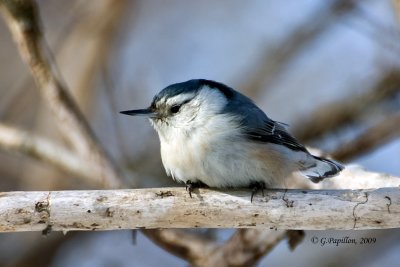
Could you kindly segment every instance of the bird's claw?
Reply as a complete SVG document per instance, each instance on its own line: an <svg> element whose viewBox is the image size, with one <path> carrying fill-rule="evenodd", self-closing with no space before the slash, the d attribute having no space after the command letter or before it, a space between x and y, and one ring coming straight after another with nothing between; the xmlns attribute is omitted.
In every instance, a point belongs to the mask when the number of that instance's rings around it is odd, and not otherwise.
<svg viewBox="0 0 400 267"><path fill-rule="evenodd" d="M266 187L264 182L254 182L250 183L250 188L252 189L251 198L251 203L253 200L253 198L256 193L261 190L263 198L264 196L264 190Z"/></svg>
<svg viewBox="0 0 400 267"><path fill-rule="evenodd" d="M189 180L187 181L186 182L186 187L185 185L186 191L188 191L190 198L192 198L192 193L194 189L194 183L193 183Z"/></svg>
<svg viewBox="0 0 400 267"><path fill-rule="evenodd" d="M191 180L187 180L185 184L186 188L186 192L187 190L191 199L192 197L192 192L195 190L193 189L204 187L208 187L208 185L204 184L205 183L199 181L193 182Z"/></svg>

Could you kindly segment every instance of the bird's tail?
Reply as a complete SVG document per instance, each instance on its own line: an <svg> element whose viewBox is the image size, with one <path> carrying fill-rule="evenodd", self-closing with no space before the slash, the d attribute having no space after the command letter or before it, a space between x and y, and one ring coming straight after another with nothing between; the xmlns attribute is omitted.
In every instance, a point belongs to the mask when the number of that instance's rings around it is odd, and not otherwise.
<svg viewBox="0 0 400 267"><path fill-rule="evenodd" d="M324 179L324 178L328 178L334 176L344 169L344 166L341 164L332 160L327 159L315 156L311 156L314 158L314 164L312 165L308 168L301 171L301 173L308 177L312 182L317 183Z"/></svg>

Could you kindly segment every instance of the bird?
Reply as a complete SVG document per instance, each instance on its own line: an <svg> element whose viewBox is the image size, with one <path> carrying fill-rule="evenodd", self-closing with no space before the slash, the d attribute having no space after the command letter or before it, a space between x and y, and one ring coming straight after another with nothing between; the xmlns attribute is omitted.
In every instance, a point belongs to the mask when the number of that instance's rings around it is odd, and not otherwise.
<svg viewBox="0 0 400 267"><path fill-rule="evenodd" d="M175 181L185 183L190 196L195 188L204 186L214 188L252 188L251 202L256 191L283 185L285 179L294 173L298 173L316 183L340 173L345 167L340 163L329 159L313 155L289 133L287 124L272 120L249 98L225 84L205 79L193 79L187 81L173 84L168 86L155 95L148 108L122 111L120 113L133 116L144 116L148 118L159 135L162 162L168 176L172 176Z"/></svg>

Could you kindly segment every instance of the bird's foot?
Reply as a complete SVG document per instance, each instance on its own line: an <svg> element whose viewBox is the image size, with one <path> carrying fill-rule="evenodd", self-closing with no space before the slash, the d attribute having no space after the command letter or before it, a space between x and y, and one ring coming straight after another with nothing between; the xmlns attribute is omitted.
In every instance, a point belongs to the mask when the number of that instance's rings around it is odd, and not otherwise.
<svg viewBox="0 0 400 267"><path fill-rule="evenodd" d="M207 187L207 185L199 181L195 182L190 181L192 180L187 180L185 184L186 184L186 192L187 190L191 199L192 197L192 193L194 190L194 189L203 187Z"/></svg>
<svg viewBox="0 0 400 267"><path fill-rule="evenodd" d="M249 186L252 190L251 197L251 203L253 200L253 198L255 194L261 190L263 198L264 196L264 189L266 189L265 183L263 182L251 182Z"/></svg>

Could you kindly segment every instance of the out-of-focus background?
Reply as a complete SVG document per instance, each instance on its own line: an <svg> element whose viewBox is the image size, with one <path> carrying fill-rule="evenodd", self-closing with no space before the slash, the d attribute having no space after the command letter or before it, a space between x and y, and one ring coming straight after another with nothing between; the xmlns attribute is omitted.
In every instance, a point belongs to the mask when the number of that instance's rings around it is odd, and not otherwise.
<svg viewBox="0 0 400 267"><path fill-rule="evenodd" d="M165 174L161 163L158 137L147 121L117 114L121 110L147 107L157 92L169 84L195 78L212 79L226 84L248 95L272 118L289 124L293 133L303 142L328 152L334 152L388 118L400 115L400 53L399 8L396 1L385 0L343 1L338 0L328 1L299 0L295 1L264 0L256 1L194 1L172 0L167 2L136 0L59 1L41 0L39 6L46 38L58 65L59 71L101 142L120 167L128 173L126 182L133 187L158 187L176 185ZM39 233L0 234L0 266L179 266L186 266L185 262L167 253L139 234L134 246L130 231L53 234L45 238ZM304 240L293 253L284 241L262 260L259 266L393 266L400 261L400 230L381 230L377 231L308 231ZM0 19L0 121L57 142L64 142L55 121L35 85L27 68L23 63L4 21ZM35 190L87 189L92 187L43 163L0 149L0 191ZM398 129L373 148L343 158L343 162L360 164L368 170L400 176L400 143ZM321 237L376 237L377 243L369 245L319 246L310 241L313 236ZM336 115L340 110L348 111L341 122L318 121L320 113ZM228 238L233 230L221 230L210 233L222 241ZM313 122L319 123L315 127L326 129L332 123L335 128L316 132L309 128Z"/></svg>

